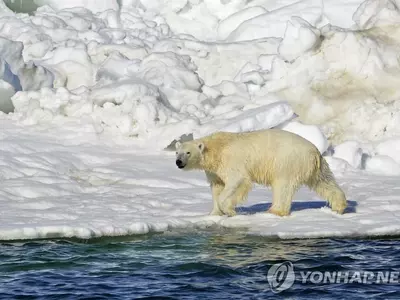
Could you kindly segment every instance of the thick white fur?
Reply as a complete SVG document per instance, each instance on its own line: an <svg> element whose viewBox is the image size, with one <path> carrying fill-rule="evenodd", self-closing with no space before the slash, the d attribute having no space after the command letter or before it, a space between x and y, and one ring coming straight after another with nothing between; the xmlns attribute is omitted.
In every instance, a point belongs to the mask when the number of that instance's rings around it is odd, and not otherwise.
<svg viewBox="0 0 400 300"><path fill-rule="evenodd" d="M178 157L183 160L185 164L184 170L190 170L195 169L204 170L211 187L214 205L211 215L220 215L225 214L232 216L236 214L235 206L246 199L254 183L272 187L273 196L272 205L268 212L281 216L286 216L290 214L292 200L295 193L301 185L306 185L328 201L333 211L342 214L347 206L345 195L338 185L327 163L318 150L312 143L296 134L277 129L269 129L250 132L240 133L217 132L206 137L176 145Z"/></svg>

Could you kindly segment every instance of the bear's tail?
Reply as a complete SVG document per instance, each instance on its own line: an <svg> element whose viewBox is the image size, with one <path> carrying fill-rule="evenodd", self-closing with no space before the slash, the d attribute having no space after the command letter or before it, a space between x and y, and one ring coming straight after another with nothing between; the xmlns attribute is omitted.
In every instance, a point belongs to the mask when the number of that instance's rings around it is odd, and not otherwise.
<svg viewBox="0 0 400 300"><path fill-rule="evenodd" d="M329 167L327 161L320 154L319 161L319 167L317 170L316 175L308 186L312 189L321 197L327 200L333 211L335 211L340 214L343 214L347 206L347 201L344 193L338 185L332 172Z"/></svg>

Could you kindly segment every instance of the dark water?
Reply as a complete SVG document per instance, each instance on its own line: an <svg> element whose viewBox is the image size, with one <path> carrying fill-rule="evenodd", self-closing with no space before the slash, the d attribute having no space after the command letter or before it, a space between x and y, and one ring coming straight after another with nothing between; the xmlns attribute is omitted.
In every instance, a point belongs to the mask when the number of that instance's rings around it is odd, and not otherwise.
<svg viewBox="0 0 400 300"><path fill-rule="evenodd" d="M371 240L351 239L277 240L248 236L238 232L221 230L204 232L178 232L134 238L119 238L84 241L54 240L10 243L6 242L0 243L0 299L275 299L400 299L400 289L398 273L400 269L400 239L377 239ZM339 272L346 272L368 271L374 274L392 271L392 283L373 282L361 281L328 283L318 282L319 276L325 272ZM294 267L295 280L293 285L280 293L273 293L266 274L274 264L291 262ZM303 283L299 272L314 271L313 280Z"/></svg>

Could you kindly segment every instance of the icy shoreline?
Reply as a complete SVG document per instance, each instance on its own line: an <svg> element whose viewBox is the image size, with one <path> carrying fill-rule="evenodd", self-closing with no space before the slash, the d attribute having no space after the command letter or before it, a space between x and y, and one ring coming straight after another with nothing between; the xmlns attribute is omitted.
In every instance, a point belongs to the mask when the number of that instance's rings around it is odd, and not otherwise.
<svg viewBox="0 0 400 300"><path fill-rule="evenodd" d="M203 173L199 172L184 173L175 167L173 153L153 151L126 138L118 142L108 140L102 135L97 135L92 127L75 123L76 128L81 128L85 133L78 136L71 123L63 129L43 126L26 126L4 118L0 122L2 129L0 136L0 181L0 240L75 237L85 239L106 236L121 236L162 232L176 228L202 229L211 226L234 228L244 228L250 234L282 238L354 237L400 235L400 226L397 221L400 216L400 190L397 177L380 177L368 175L365 171L350 168L344 172L343 165L330 161L339 182L346 192L349 202L348 212L341 216L331 212L323 200L304 188L296 195L292 215L284 219L265 213L271 202L271 190L258 187L250 194L248 202L238 208L238 215L232 218L207 216L212 207L211 194Z"/></svg>
<svg viewBox="0 0 400 300"><path fill-rule="evenodd" d="M399 235L400 199L400 94L398 88L400 84L400 11L394 1L352 0L213 1L115 0L35 1L39 8L31 14L15 14L0 2L0 240L74 236L84 238L160 232L173 228L217 226L247 228L249 234L264 235L282 238L312 238L317 237ZM235 218L208 217L212 197L202 173L182 174L172 163L172 153L162 150L181 136L193 134L194 138L219 130L240 132L271 127L292 131L310 140L326 157L349 197L350 212L342 216L333 215L322 201L304 189L297 194L292 217L280 218L263 213L270 203L271 193L257 187Z"/></svg>

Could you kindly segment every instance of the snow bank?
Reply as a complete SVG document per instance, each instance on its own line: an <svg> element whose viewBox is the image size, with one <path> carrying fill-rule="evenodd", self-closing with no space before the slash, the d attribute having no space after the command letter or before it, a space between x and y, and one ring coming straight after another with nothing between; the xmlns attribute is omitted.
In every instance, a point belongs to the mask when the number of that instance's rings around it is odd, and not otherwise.
<svg viewBox="0 0 400 300"><path fill-rule="evenodd" d="M41 66L36 66L31 63L26 64L22 58L22 43L13 41L0 37L0 86L0 111L7 113L12 112L14 108L11 98L16 91L27 90L36 90L45 87L53 86L52 85L53 74Z"/></svg>
<svg viewBox="0 0 400 300"><path fill-rule="evenodd" d="M0 17L6 16L10 16L14 14L13 13L6 5L3 1L0 1Z"/></svg>
<svg viewBox="0 0 400 300"><path fill-rule="evenodd" d="M396 161L392 158L386 155L376 155L372 157L369 157L366 161L365 166L365 170L372 174L375 174L391 176L400 176L400 164L396 163Z"/></svg>
<svg viewBox="0 0 400 300"><path fill-rule="evenodd" d="M11 9L16 12L21 13L32 13L36 11L38 7L48 5L52 8L56 10L67 9L65 8L83 7L92 11L96 13L101 12L108 10L115 10L119 9L118 0L70 0L66 1L54 0L5 0L0 3L0 10L4 7L7 9L6 5Z"/></svg>
<svg viewBox="0 0 400 300"><path fill-rule="evenodd" d="M399 156L400 150L400 138L395 138L397 139L391 139L384 141L379 142L376 146L375 148L376 154L380 155L384 155L390 157L399 164L400 164L400 154Z"/></svg>
<svg viewBox="0 0 400 300"><path fill-rule="evenodd" d="M40 6L47 5L51 6L53 9L60 10L68 8L83 7L90 10L94 12L94 13L101 12L108 10L119 10L118 0L70 0L66 1L52 0L34 0L35 3Z"/></svg>
<svg viewBox="0 0 400 300"><path fill-rule="evenodd" d="M133 1L101 1L83 0L65 1L37 0L38 9L31 15L11 13L2 2L0 20L0 110L7 113L15 109L15 116L25 125L48 124L62 126L66 120L83 120L92 126L97 134L111 133L116 136L130 137L138 142L161 149L185 133L198 137L218 130L241 131L277 127L294 132L312 141L325 156L330 145L336 146L334 157L347 162L351 168L371 170L373 163L367 167L365 158L380 155L398 161L391 153L367 151L363 145L400 136L400 101L398 89L400 70L398 54L400 48L398 8L390 1L336 1L332 0L238 1ZM363 144L354 148L345 142Z"/></svg>
<svg viewBox="0 0 400 300"><path fill-rule="evenodd" d="M225 112L220 112L220 114L211 120L203 123L199 123L192 119L188 121L181 121L169 124L158 130L154 130L151 139L147 145L155 145L158 149L159 145L166 146L173 140L179 140L182 135L187 135L192 134L194 138L199 138L210 134L217 131L240 132L258 130L276 127L282 123L292 120L295 116L290 106L284 102L277 102L264 106L255 108L244 108L243 112L233 112L229 111ZM300 127L299 131L303 132ZM171 148L170 150L176 151Z"/></svg>
<svg viewBox="0 0 400 300"><path fill-rule="evenodd" d="M339 145L338 145L334 148L334 152L333 157L342 159L346 161L354 168L359 169L361 168L363 151L359 143L355 141L347 141L343 143Z"/></svg>
<svg viewBox="0 0 400 300"><path fill-rule="evenodd" d="M239 25L227 38L228 41L237 41L252 40L269 37L283 37L285 30L287 21L294 16L301 17L309 23L314 26L320 21L322 13L322 1L318 0L305 0L292 3L275 10L250 18Z"/></svg>
<svg viewBox="0 0 400 300"><path fill-rule="evenodd" d="M264 87L266 91L273 91L290 102L303 121L313 124L324 124L329 137L336 142L357 138L367 140L375 140L384 137L391 137L399 134L399 102L396 88L398 75L394 75L399 69L399 65L393 60L395 53L395 48L390 49L392 45L381 43L376 45L368 33L361 35L336 29L330 29L323 34L329 38L325 38L317 52L302 56L291 64L286 63L278 58L274 60L272 70L277 70L271 74L272 80L266 82ZM387 45L388 49L381 49L382 56L378 52L380 48L385 48ZM373 42L373 46L363 46ZM361 40L364 45L359 45Z"/></svg>
<svg viewBox="0 0 400 300"><path fill-rule="evenodd" d="M119 12L112 10L96 14L84 8L65 9L57 12L50 5L38 8L34 16L22 19L3 19L3 37L17 39L18 51L14 51L16 64L21 70L25 61L49 75L47 82L35 88L21 87L11 99L16 111L25 124L46 123L56 123L65 118L91 118L97 132L113 131L123 135L145 139L157 139L162 131L163 147L184 130L205 134L219 129L234 130L254 130L278 125L294 116L292 109L279 103L277 107L284 107L283 113L277 115L275 107L267 113L261 105L249 106L247 86L233 81L239 72L245 70L250 57L255 61L258 57L257 53L275 53L277 45L273 40L257 45L213 45L185 40L176 40L172 44L168 39L171 34L168 26L163 19L135 8L127 9L122 8ZM230 53L230 59L247 47L248 57L244 56L236 70L228 70L226 80L218 83L207 79L207 86L199 74L205 74L207 64L213 64L213 60L203 64L200 60L210 57L209 52L213 52L216 60L222 52ZM10 20L19 28L14 32L10 30ZM247 82L254 82L254 78L243 72ZM192 125L182 129L182 121ZM22 80L21 74L16 70L17 79ZM247 110L256 107L260 110L252 112ZM32 78L33 82L40 83L39 78ZM199 71L196 62L204 67ZM33 33L29 36L24 34L27 30ZM236 96L240 89L243 97ZM216 74L219 79L224 75Z"/></svg>
<svg viewBox="0 0 400 300"><path fill-rule="evenodd" d="M244 22L251 19L264 14L268 12L264 7L258 6L252 6L254 7L249 7L235 13L220 21L218 25L218 38L223 40L227 38L236 28Z"/></svg>
<svg viewBox="0 0 400 300"><path fill-rule="evenodd" d="M315 49L321 42L320 38L320 34L319 30L315 28L303 19L298 17L292 17L292 19L288 21L283 39L278 48L279 57L286 61L292 61L307 52Z"/></svg>
<svg viewBox="0 0 400 300"><path fill-rule="evenodd" d="M0 80L0 111L7 113L12 112L14 109L11 99L12 96L15 92L14 88L4 80Z"/></svg>
<svg viewBox="0 0 400 300"><path fill-rule="evenodd" d="M346 171L365 170L367 173L385 176L400 176L400 159L399 161L400 141L398 138L394 138L373 142L375 143L363 143L353 140L347 141L328 149L327 154L333 156L327 158L330 162L334 164L336 169L342 169L342 172Z"/></svg>
<svg viewBox="0 0 400 300"><path fill-rule="evenodd" d="M277 128L294 133L301 136L306 139L312 143L317 147L321 154L325 153L329 146L329 144L324 134L318 126L308 125L303 124L297 121L287 121L277 126Z"/></svg>
<svg viewBox="0 0 400 300"><path fill-rule="evenodd" d="M224 44L203 44L191 37L186 44L184 39L178 40L180 53L189 53L198 67L199 73L206 85L218 90L225 81L235 81L235 101L242 99L264 100L276 94L279 99L288 101L305 124L323 125L323 130L329 140L336 144L349 140L375 141L400 135L400 126L399 96L397 91L399 66L397 56L399 45L396 15L397 11L392 5L381 2L380 6L373 6L378 1L371 1L359 6L362 1L289 1L285 4L268 4L260 1L250 6L243 6L242 2L236 2L236 8L228 11L232 14L221 18L218 12L212 11L213 16L222 19L218 25L219 35L215 40L227 38ZM189 34L201 39L210 40L210 35L204 36L193 32ZM269 48L259 53L254 45L265 47ZM180 28L174 27L174 32L180 32ZM189 31L192 26L186 26L184 30ZM250 43L254 49L247 48ZM235 47L243 49L236 52ZM228 63L231 68L224 68ZM339 28L331 25L344 26Z"/></svg>
<svg viewBox="0 0 400 300"><path fill-rule="evenodd" d="M400 149L400 138L391 139L380 141L375 144L373 148L370 152L370 156L366 161L365 169L369 172L374 174L378 174L392 176L400 176L400 155L399 157Z"/></svg>

